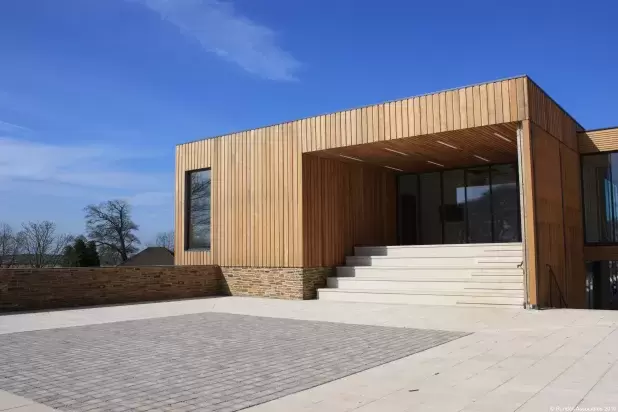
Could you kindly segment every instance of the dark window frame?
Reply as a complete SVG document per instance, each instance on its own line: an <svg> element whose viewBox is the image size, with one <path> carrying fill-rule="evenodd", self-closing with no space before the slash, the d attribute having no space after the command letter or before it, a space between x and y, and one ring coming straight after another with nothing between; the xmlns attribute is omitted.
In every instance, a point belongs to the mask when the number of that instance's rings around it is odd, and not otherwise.
<svg viewBox="0 0 618 412"><path fill-rule="evenodd" d="M583 227L584 246L614 246L618 245L618 234L614 233L614 241L609 242L605 241L594 242L588 241L586 235L587 231L585 201L585 195L584 188L585 190L584 177L584 168L583 163L585 157L601 156L604 155L610 157L610 182L613 183L613 175L611 172L611 154L618 154L618 150L613 150L611 151L607 151L582 154L580 156L580 181L581 203L581 211ZM613 204L613 197L612 202Z"/></svg>
<svg viewBox="0 0 618 412"><path fill-rule="evenodd" d="M183 226L185 231L184 236L184 251L210 251L212 248L212 167L207 168L202 168L185 171L185 196L184 219ZM191 175L194 173L204 172L209 170L211 183L209 193L211 208L210 213L210 232L209 247L190 247L191 239Z"/></svg>

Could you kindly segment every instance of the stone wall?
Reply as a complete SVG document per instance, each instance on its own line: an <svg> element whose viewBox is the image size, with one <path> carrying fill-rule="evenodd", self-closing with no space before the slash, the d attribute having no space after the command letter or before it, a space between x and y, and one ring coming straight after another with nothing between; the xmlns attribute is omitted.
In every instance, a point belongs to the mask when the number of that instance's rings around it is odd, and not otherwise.
<svg viewBox="0 0 618 412"><path fill-rule="evenodd" d="M70 268L12 269L0 269L0 311L41 309L162 300L220 295L222 291L222 282L221 269L216 266L154 266L150 267Z"/></svg>
<svg viewBox="0 0 618 412"><path fill-rule="evenodd" d="M326 279L331 272L331 268L266 268L244 267L223 267L223 292L228 295L249 296L257 296L290 299L316 299L316 289L326 287Z"/></svg>

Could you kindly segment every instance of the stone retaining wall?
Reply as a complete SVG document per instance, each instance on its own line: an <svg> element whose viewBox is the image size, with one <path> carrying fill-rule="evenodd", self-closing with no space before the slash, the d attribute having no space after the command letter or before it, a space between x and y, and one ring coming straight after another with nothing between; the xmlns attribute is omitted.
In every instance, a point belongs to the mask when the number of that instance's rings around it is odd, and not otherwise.
<svg viewBox="0 0 618 412"><path fill-rule="evenodd" d="M316 299L316 289L325 287L327 278L331 272L331 268L267 268L245 267L223 267L222 271L224 278L224 293L230 295L270 297L288 299Z"/></svg>

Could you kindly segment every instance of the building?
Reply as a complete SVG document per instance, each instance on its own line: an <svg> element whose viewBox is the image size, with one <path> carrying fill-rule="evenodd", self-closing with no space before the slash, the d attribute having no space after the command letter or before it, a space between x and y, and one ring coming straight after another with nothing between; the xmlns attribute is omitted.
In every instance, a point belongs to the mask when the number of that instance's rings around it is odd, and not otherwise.
<svg viewBox="0 0 618 412"><path fill-rule="evenodd" d="M151 246L144 249L131 257L126 261L120 264L119 266L131 266L135 267L144 266L174 266L174 253L165 247L155 247Z"/></svg>
<svg viewBox="0 0 618 412"><path fill-rule="evenodd" d="M304 298L314 296L316 288L323 287L326 276L339 273L341 278L328 278L331 287L348 282L352 290L342 300L359 300L358 292L376 301L429 302L424 295L441 295L445 303L478 304L524 304L528 307L613 307L618 299L618 188L618 129L586 130L526 75L284 123L179 145L176 152L176 265L219 265L238 293L287 297L276 289L281 284L302 284ZM333 297L331 289L320 291L320 298ZM362 280L361 273L371 273L364 283L349 283ZM399 280L387 288L380 280ZM459 263L466 262L466 271L454 269ZM429 246L383 247L396 245L435 245Z"/></svg>

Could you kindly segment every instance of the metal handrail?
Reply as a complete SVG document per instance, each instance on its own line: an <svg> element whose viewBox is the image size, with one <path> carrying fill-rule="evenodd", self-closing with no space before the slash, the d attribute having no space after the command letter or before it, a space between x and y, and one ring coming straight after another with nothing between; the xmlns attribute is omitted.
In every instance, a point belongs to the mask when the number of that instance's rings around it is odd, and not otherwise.
<svg viewBox="0 0 618 412"><path fill-rule="evenodd" d="M550 307L553 307L552 298L553 294L552 285L552 279L556 286L559 294L560 300L560 307L568 308L568 305L565 299L556 277L553 269L550 264L546 264L546 267L550 276L549 293Z"/></svg>

